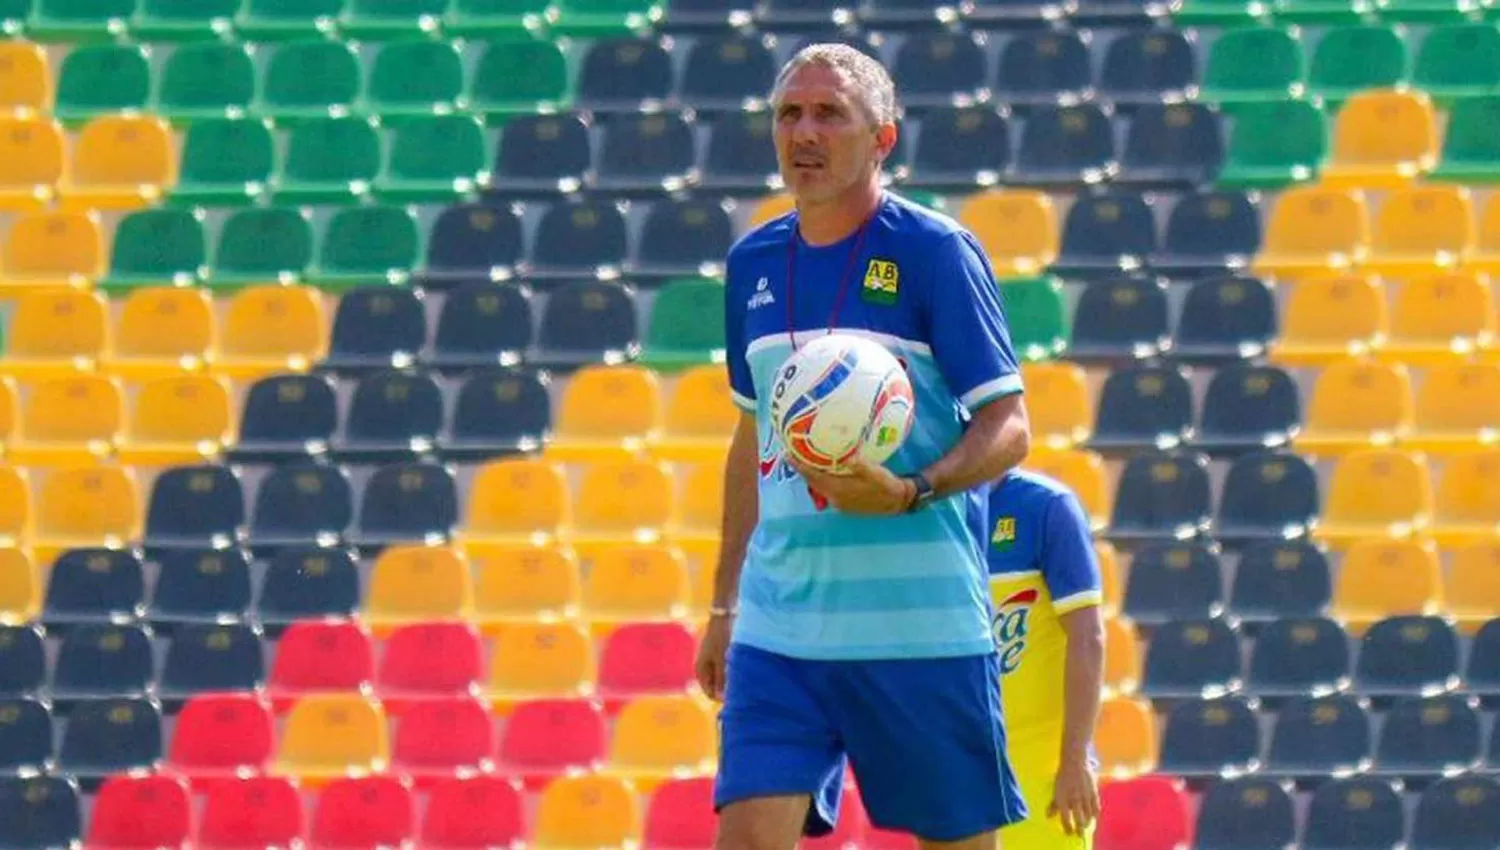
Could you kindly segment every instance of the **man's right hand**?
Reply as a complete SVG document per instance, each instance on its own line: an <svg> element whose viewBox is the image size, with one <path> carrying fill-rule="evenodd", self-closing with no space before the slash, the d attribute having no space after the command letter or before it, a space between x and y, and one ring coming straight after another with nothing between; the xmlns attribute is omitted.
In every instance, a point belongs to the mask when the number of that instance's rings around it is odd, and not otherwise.
<svg viewBox="0 0 1500 850"><path fill-rule="evenodd" d="M727 653L731 639L732 623L730 616L711 616L699 647L695 668L698 683L705 694L716 701L722 702L727 678Z"/></svg>

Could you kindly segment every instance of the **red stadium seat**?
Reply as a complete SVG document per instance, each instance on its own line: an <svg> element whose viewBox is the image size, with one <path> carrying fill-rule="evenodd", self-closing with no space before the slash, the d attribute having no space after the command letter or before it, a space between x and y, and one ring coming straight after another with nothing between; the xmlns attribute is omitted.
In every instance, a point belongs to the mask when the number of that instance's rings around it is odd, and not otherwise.
<svg viewBox="0 0 1500 850"><path fill-rule="evenodd" d="M694 666L697 644L692 632L682 623L659 622L626 624L613 631L605 641L601 654L599 681L599 693L608 712L615 713L630 699L636 696L659 693L680 693L686 691L694 681Z"/></svg>
<svg viewBox="0 0 1500 850"><path fill-rule="evenodd" d="M496 748L496 737L492 717L484 705L472 697L452 697L413 702L398 721L393 752L394 772L411 776L420 787L436 779L453 776L460 771L477 771L486 769Z"/></svg>
<svg viewBox="0 0 1500 850"><path fill-rule="evenodd" d="M309 845L314 850L373 850L380 847L400 847L414 839L417 820L416 800L410 789L400 781L388 776L337 779L325 787L316 801Z"/></svg>
<svg viewBox="0 0 1500 850"><path fill-rule="evenodd" d="M354 621L310 621L292 624L279 641L268 684L275 711L280 714L288 711L298 698L309 693L332 691L357 691L372 685L374 675L374 648L371 636L367 629Z"/></svg>
<svg viewBox="0 0 1500 850"><path fill-rule="evenodd" d="M413 624L396 629L385 643L378 673L377 690L389 713L401 715L413 699L466 696L477 693L478 684L484 677L484 652L478 631L469 624L448 622Z"/></svg>
<svg viewBox="0 0 1500 850"><path fill-rule="evenodd" d="M713 808L713 780L710 776L687 779L671 780L658 787L652 796L647 809L644 832L644 850L707 850L715 844L716 818Z"/></svg>
<svg viewBox="0 0 1500 850"><path fill-rule="evenodd" d="M499 767L502 773L519 777L533 791L571 768L595 769L603 763L606 754L607 738L606 722L601 707L595 702L578 699L549 699L524 702L518 705L508 721L499 754Z"/></svg>
<svg viewBox="0 0 1500 850"><path fill-rule="evenodd" d="M430 793L419 845L426 850L486 850L497 847L508 847L522 841L527 835L522 793L518 782L488 775L448 780L435 786Z"/></svg>
<svg viewBox="0 0 1500 850"><path fill-rule="evenodd" d="M206 694L191 698L179 714L171 740L167 767L187 777L198 787L200 783L229 779L246 770L261 772L267 768L274 749L274 721L268 701L251 694Z"/></svg>
<svg viewBox="0 0 1500 850"><path fill-rule="evenodd" d="M1164 776L1144 776L1129 780L1104 783L1101 788L1101 816L1096 828L1095 843L1097 850L1171 850L1187 846L1191 839L1191 823L1186 795L1175 780Z"/></svg>
<svg viewBox="0 0 1500 850"><path fill-rule="evenodd" d="M198 850L261 850L268 847L286 847L303 838L306 826L302 798L297 788L290 780L279 777L253 777L214 785L207 794L198 841Z"/></svg>
<svg viewBox="0 0 1500 850"><path fill-rule="evenodd" d="M88 847L115 850L151 850L186 847L190 837L192 802L185 780L164 775L142 776L122 776L113 776L103 784L95 801L87 841Z"/></svg>

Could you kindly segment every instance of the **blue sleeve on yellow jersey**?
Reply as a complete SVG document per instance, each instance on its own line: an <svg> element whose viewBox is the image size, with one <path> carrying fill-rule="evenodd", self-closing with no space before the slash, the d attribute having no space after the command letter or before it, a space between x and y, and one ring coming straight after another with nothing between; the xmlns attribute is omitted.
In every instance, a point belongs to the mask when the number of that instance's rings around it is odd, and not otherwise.
<svg viewBox="0 0 1500 850"><path fill-rule="evenodd" d="M1043 548L1040 559L1043 578L1058 614L1101 603L1102 599L1102 582L1088 520L1077 497L1070 492L1056 492L1044 510Z"/></svg>
<svg viewBox="0 0 1500 850"><path fill-rule="evenodd" d="M928 307L929 334L934 358L955 397L971 412L996 398L1021 391L1022 383L999 296L998 284L987 257L971 235L962 231L948 235L935 253Z"/></svg>
<svg viewBox="0 0 1500 850"><path fill-rule="evenodd" d="M753 412L755 408L755 392L752 375L746 356L746 347L744 314L746 309L746 288L743 281L739 279L743 274L739 269L732 251L726 266L725 301L725 333L726 363L733 402L742 409Z"/></svg>

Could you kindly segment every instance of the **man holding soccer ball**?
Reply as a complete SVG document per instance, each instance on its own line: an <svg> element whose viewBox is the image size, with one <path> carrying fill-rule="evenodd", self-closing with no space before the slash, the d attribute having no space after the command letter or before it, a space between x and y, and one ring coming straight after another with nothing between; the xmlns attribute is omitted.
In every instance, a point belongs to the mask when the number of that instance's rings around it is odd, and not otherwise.
<svg viewBox="0 0 1500 850"><path fill-rule="evenodd" d="M713 609L698 662L698 678L706 693L722 701L722 749L716 787L720 850L791 850L802 835L825 835L837 817L846 764L851 765L873 825L913 833L931 850L990 850L998 845L996 831L1028 814L1006 757L985 554L990 536L988 488L1026 457L1030 437L1021 384L992 269L974 237L956 222L881 190L879 169L898 141L893 84L882 65L848 46L817 44L801 51L780 73L771 98L779 166L797 209L743 237L727 261L727 353L731 389L742 412L727 458L724 522ZM833 333L878 341L905 366L912 395L911 429L883 465L857 452L836 467L818 469L790 452L770 414L772 388L789 357L813 340Z"/></svg>

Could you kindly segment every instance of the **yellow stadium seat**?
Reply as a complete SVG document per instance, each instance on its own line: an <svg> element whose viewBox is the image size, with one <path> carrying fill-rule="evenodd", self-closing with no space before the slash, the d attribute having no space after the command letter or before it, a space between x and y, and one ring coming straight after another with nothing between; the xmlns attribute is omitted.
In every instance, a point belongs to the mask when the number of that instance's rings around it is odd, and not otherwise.
<svg viewBox="0 0 1500 850"><path fill-rule="evenodd" d="M1104 683L1107 694L1129 695L1135 693L1140 681L1141 669L1141 652L1135 630L1131 623L1123 617L1116 616L1105 619L1105 636Z"/></svg>
<svg viewBox="0 0 1500 850"><path fill-rule="evenodd" d="M1095 554L1100 568L1103 611L1108 616L1113 617L1119 612L1123 597L1122 571L1118 552L1112 544L1105 540L1095 540L1094 545Z"/></svg>
<svg viewBox="0 0 1500 850"><path fill-rule="evenodd" d="M1102 776L1119 779L1151 772L1157 763L1158 741L1154 718L1149 704L1127 696L1113 696L1103 701L1096 727L1095 744Z"/></svg>
<svg viewBox="0 0 1500 850"><path fill-rule="evenodd" d="M689 573L681 552L661 544L642 544L602 548L588 561L584 586L584 614L594 626L594 637L601 640L619 623L684 619L689 614L690 588Z"/></svg>
<svg viewBox="0 0 1500 850"><path fill-rule="evenodd" d="M485 633L493 636L514 622L553 622L577 618L582 604L582 573L576 558L570 550L556 546L536 546L518 544L508 547L494 546L473 559L475 574L475 620Z"/></svg>
<svg viewBox="0 0 1500 850"><path fill-rule="evenodd" d="M4 356L0 358L0 373L23 381L40 381L73 376L93 371L110 346L109 304L99 293L79 290L50 289L27 292L17 299L9 326L10 338Z"/></svg>
<svg viewBox="0 0 1500 850"><path fill-rule="evenodd" d="M1061 238L1057 220L1058 216L1051 199L1045 192L1028 190L1000 190L992 189L973 195L960 209L958 219L972 231L986 252L998 277L1009 277L1035 275L1045 270L1058 256Z"/></svg>
<svg viewBox="0 0 1500 850"><path fill-rule="evenodd" d="M594 548L632 542L652 542L660 538L675 514L675 483L666 466L659 462L644 460L621 460L596 462L585 469L577 493L574 511L576 524L571 541L580 548L580 556L587 560Z"/></svg>
<svg viewBox="0 0 1500 850"><path fill-rule="evenodd" d="M466 517L460 538L473 559L492 546L508 547L524 543L541 544L555 538L569 527L572 521L571 492L564 468L554 461L521 457L512 457L487 462L478 470L470 486Z"/></svg>
<svg viewBox="0 0 1500 850"><path fill-rule="evenodd" d="M1349 275L1300 281L1291 288L1282 316L1280 337L1271 344L1270 356L1273 361L1290 366L1320 365L1350 356L1370 353L1385 344L1390 320L1382 287L1373 278Z"/></svg>
<svg viewBox="0 0 1500 850"><path fill-rule="evenodd" d="M216 459L231 441L236 418L229 388L222 379L204 375L184 375L156 379L143 384L136 393L129 425L119 452L120 462L146 466L205 463Z"/></svg>
<svg viewBox="0 0 1500 850"><path fill-rule="evenodd" d="M32 534L34 518L34 503L29 476L25 468L0 464L0 546L14 547L29 540Z"/></svg>
<svg viewBox="0 0 1500 850"><path fill-rule="evenodd" d="M1490 275L1500 274L1500 193L1490 193L1479 212L1478 223L1477 246L1468 264L1471 270Z"/></svg>
<svg viewBox="0 0 1500 850"><path fill-rule="evenodd" d="M0 117L0 210L32 212L42 211L56 196L56 185L63 175L65 158L65 143L63 131L59 123L51 118L34 116L20 117Z"/></svg>
<svg viewBox="0 0 1500 850"><path fill-rule="evenodd" d="M142 287L134 290L125 298L115 327L113 351L104 365L108 371L128 380L146 380L202 370L211 358L216 346L216 320L212 298L202 288L180 287Z"/></svg>
<svg viewBox="0 0 1500 850"><path fill-rule="evenodd" d="M1293 445L1299 451L1321 456L1333 456L1371 446L1389 446L1406 436L1413 427L1413 396L1409 374L1404 366L1360 358L1350 358L1332 363L1322 370L1313 387L1303 429L1294 439Z"/></svg>
<svg viewBox="0 0 1500 850"><path fill-rule="evenodd" d="M661 389L656 374L645 367L630 365L596 365L580 369L569 378L563 389L556 430L546 449L547 457L564 462L614 459L638 454L659 437L662 417Z"/></svg>
<svg viewBox="0 0 1500 850"><path fill-rule="evenodd" d="M45 113L50 110L53 97L51 73L46 52L40 44L17 40L0 42L0 111L15 114Z"/></svg>
<svg viewBox="0 0 1500 850"><path fill-rule="evenodd" d="M1361 634L1377 621L1395 615L1441 613L1443 596L1442 577L1437 553L1431 544L1410 540L1365 540L1357 543L1346 552L1337 575L1332 604L1333 614L1355 635Z"/></svg>
<svg viewBox="0 0 1500 850"><path fill-rule="evenodd" d="M1444 454L1476 447L1500 445L1500 364L1484 363L1451 363L1429 367L1417 394L1414 434L1405 443L1413 449L1436 454Z"/></svg>
<svg viewBox="0 0 1500 850"><path fill-rule="evenodd" d="M143 511L136 476L129 467L97 464L93 465L54 469L44 474L34 498L36 516L33 553L39 563L48 563L63 549L98 547L119 548L140 537Z"/></svg>
<svg viewBox="0 0 1500 850"><path fill-rule="evenodd" d="M161 117L140 115L106 115L90 120L75 138L70 165L60 189L61 201L65 208L77 210L96 209L118 211L134 209L156 203L175 183L177 160L170 125Z"/></svg>
<svg viewBox="0 0 1500 850"><path fill-rule="evenodd" d="M1500 448L1478 449L1448 458L1441 471L1436 489L1432 536L1441 547L1457 546L1478 540L1500 540Z"/></svg>
<svg viewBox="0 0 1500 850"><path fill-rule="evenodd" d="M1364 262L1369 246L1369 225L1365 199L1356 191L1323 186L1299 185L1281 192L1271 210L1261 251L1253 263L1256 272L1282 278L1293 279L1348 269Z"/></svg>
<svg viewBox="0 0 1500 850"><path fill-rule="evenodd" d="M94 213L50 211L23 215L7 231L4 253L3 274L0 278L0 292L87 287L105 271L105 242L98 215Z"/></svg>
<svg viewBox="0 0 1500 850"><path fill-rule="evenodd" d="M1487 284L1472 272L1464 271L1410 278L1396 288L1391 315L1390 337L1378 354L1384 358L1413 365L1431 365L1468 357L1492 349L1496 340L1496 317L1495 304Z"/></svg>
<svg viewBox="0 0 1500 850"><path fill-rule="evenodd" d="M1071 448L1086 441L1091 433L1094 417L1093 405L1084 370L1078 364L1061 362L1022 363L1021 374L1026 390L1026 405L1034 441L1041 445L1057 448Z"/></svg>
<svg viewBox="0 0 1500 850"><path fill-rule="evenodd" d="M0 626L14 626L33 622L40 612L44 589L42 579L36 566L24 550L12 546L0 549Z"/></svg>
<svg viewBox="0 0 1500 850"><path fill-rule="evenodd" d="M216 368L227 376L238 379L251 380L281 371L305 372L326 353L329 322L320 296L314 288L301 286L263 285L243 289L230 300L224 321L221 355Z"/></svg>
<svg viewBox="0 0 1500 850"><path fill-rule="evenodd" d="M784 192L765 197L756 203L749 217L748 226L750 230L795 210L795 200L791 194Z"/></svg>
<svg viewBox="0 0 1500 850"><path fill-rule="evenodd" d="M742 414L732 401L726 369L718 364L692 367L678 375L667 405L663 437L655 452L657 457L671 462L693 462L722 461L727 452L730 438Z"/></svg>
<svg viewBox="0 0 1500 850"><path fill-rule="evenodd" d="M591 697L596 690L597 672L595 652L589 636L579 624L568 622L517 622L505 626L498 634L492 656L487 694L497 712L506 712L518 701L531 699Z"/></svg>
<svg viewBox="0 0 1500 850"><path fill-rule="evenodd" d="M385 636L399 627L419 622L465 620L472 616L474 609L474 589L468 561L456 549L444 546L413 545L393 545L381 551L372 568L362 616L377 636Z"/></svg>
<svg viewBox="0 0 1500 850"><path fill-rule="evenodd" d="M1402 187L1432 170L1437 161L1440 146L1437 117L1430 99L1424 93L1405 90L1369 90L1352 95L1338 112L1332 131L1330 158L1321 171L1321 180L1325 185L1391 189Z"/></svg>
<svg viewBox="0 0 1500 850"><path fill-rule="evenodd" d="M542 793L536 809L536 824L531 845L532 850L629 850L638 846L642 825L641 800L635 788L624 779L602 775L563 776L549 784Z"/></svg>
<svg viewBox="0 0 1500 850"><path fill-rule="evenodd" d="M710 609L713 605L717 567L716 560L697 565L690 572L690 587L689 616L693 628L698 629L706 624Z"/></svg>
<svg viewBox="0 0 1500 850"><path fill-rule="evenodd" d="M1112 512L1112 495L1102 457L1095 452L1081 449L1058 449L1034 448L1023 463L1024 468L1052 478L1066 485L1077 494L1094 530L1098 531L1106 525Z"/></svg>
<svg viewBox="0 0 1500 850"><path fill-rule="evenodd" d="M724 490L724 466L722 461L707 461L688 468L684 477L681 496L678 500L679 512L670 535L673 543L681 549L691 569L700 571L714 566L719 545L722 519Z"/></svg>
<svg viewBox="0 0 1500 850"><path fill-rule="evenodd" d="M1450 269L1467 262L1475 247L1477 238L1470 191L1462 187L1435 185L1421 185L1397 191L1384 201L1375 219L1372 248L1365 269L1379 274L1396 276L1419 275L1437 269Z"/></svg>
<svg viewBox="0 0 1500 850"><path fill-rule="evenodd" d="M1340 459L1332 474L1324 504L1322 517L1313 534L1334 548L1344 548L1363 538L1406 538L1422 532L1430 525L1433 508L1433 497L1427 461L1424 456L1394 449L1367 449L1347 455Z"/></svg>
<svg viewBox="0 0 1500 850"><path fill-rule="evenodd" d="M4 454L8 449L18 427L20 412L19 392L13 379L6 377L0 376L0 455Z"/></svg>
<svg viewBox="0 0 1500 850"><path fill-rule="evenodd" d="M384 771L390 759L390 743L385 710L378 701L359 693L318 693L303 697L294 704L285 721L274 769L276 773L295 778L305 784L316 785L346 777L367 775Z"/></svg>
<svg viewBox="0 0 1500 850"><path fill-rule="evenodd" d="M606 772L629 779L642 794L648 794L662 782L671 779L711 775L715 768L718 737L714 713L699 697L685 694L639 696L626 704L615 721Z"/></svg>
<svg viewBox="0 0 1500 850"><path fill-rule="evenodd" d="M1448 601L1448 612L1456 619L1459 629L1466 634L1472 635L1500 612L1500 538L1471 542L1451 552L1451 564L1445 594Z"/></svg>
<svg viewBox="0 0 1500 850"><path fill-rule="evenodd" d="M122 439L126 417L124 392L116 380L98 375L78 375L45 381L30 386L25 398L19 432L10 445L8 455L14 462L38 465L55 465L95 461L113 455Z"/></svg>

